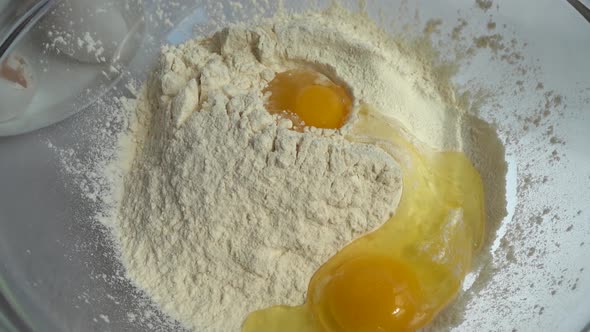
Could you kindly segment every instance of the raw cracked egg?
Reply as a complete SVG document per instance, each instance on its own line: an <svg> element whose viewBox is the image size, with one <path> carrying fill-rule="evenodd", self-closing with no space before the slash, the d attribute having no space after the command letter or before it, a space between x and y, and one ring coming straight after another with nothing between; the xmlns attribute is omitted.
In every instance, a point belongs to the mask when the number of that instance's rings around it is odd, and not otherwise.
<svg viewBox="0 0 590 332"><path fill-rule="evenodd" d="M351 141L380 146L399 163L403 174L403 193L394 216L375 231L357 239L342 249L321 266L310 279L306 302L298 307L276 306L254 312L244 321L242 332L381 332L414 331L429 324L438 313L454 299L460 288L463 279L469 271L473 255L480 249L484 233L484 198L482 181L479 174L465 155L458 152L435 152L424 146L414 146L401 124L364 105L346 138ZM352 101L345 89L323 79L320 74L298 70L278 74L265 91L272 93L267 106L270 112L301 120L300 125L328 128L339 128L348 118Z"/></svg>
<svg viewBox="0 0 590 332"><path fill-rule="evenodd" d="M322 74L308 69L296 69L277 74L262 93L270 93L266 107L271 113L283 115L293 121L295 128L300 129L307 127L334 129L340 128L347 121L352 105L352 100L345 88L336 84Z"/></svg>

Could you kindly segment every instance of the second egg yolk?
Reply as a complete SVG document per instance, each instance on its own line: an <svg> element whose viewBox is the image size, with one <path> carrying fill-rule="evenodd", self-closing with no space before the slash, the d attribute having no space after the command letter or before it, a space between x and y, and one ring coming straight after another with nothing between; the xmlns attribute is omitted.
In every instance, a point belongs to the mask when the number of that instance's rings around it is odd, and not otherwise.
<svg viewBox="0 0 590 332"><path fill-rule="evenodd" d="M317 313L317 318L321 320L320 324L330 331L353 332L397 331L412 331L416 326L416 316L420 309L416 307L421 303L421 291L416 277L413 271L402 263L388 257L381 256L366 256L353 259L336 268L328 279L321 280L313 279L309 289L321 289L320 293L310 293L308 298L311 310ZM323 287L318 287L312 283L321 283Z"/></svg>
<svg viewBox="0 0 590 332"><path fill-rule="evenodd" d="M352 99L344 88L336 84L325 76L315 71L304 69L299 69L278 73L263 91L263 93L271 93L265 107L269 112L275 114L280 114L292 120L295 129L302 130L305 126L328 129L337 129L343 126L349 116L352 104Z"/></svg>

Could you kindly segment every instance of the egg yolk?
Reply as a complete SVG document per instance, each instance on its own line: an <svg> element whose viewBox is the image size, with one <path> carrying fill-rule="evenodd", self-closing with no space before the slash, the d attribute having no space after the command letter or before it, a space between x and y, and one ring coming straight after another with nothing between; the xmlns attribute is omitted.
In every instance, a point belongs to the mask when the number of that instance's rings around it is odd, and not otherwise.
<svg viewBox="0 0 590 332"><path fill-rule="evenodd" d="M277 306L257 311L249 315L242 327L242 332L404 332L415 331L425 326L454 299L460 288L463 279L470 269L472 257L480 248L483 240L485 217L483 185L479 174L465 155L458 152L435 152L410 139L401 125L364 105L359 111L357 119L345 138L350 141L378 146L391 155L398 163L402 171L403 191L394 215L378 229L351 242L322 265L313 275L308 286L306 303L296 307Z"/></svg>
<svg viewBox="0 0 590 332"><path fill-rule="evenodd" d="M408 331L415 323L415 317L419 310L417 306L421 301L422 295L414 272L402 263L385 256L368 256L353 259L343 264L330 274L329 280L315 280L315 282L325 282L324 286L310 285L310 289L322 288L318 294L311 292L308 300L312 310L321 321L321 325L329 327L331 331L352 332L395 331Z"/></svg>
<svg viewBox="0 0 590 332"><path fill-rule="evenodd" d="M263 93L271 93L265 106L270 113L283 115L292 121L295 129L302 130L305 126L328 129L339 129L346 121L351 111L352 100L344 88L336 84L324 75L311 70L297 69L277 74L263 91Z"/></svg>

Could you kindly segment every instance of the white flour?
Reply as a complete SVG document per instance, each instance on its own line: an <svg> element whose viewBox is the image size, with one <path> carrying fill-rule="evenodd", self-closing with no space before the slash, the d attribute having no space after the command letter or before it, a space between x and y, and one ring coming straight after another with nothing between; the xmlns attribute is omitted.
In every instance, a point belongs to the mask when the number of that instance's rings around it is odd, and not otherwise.
<svg viewBox="0 0 590 332"><path fill-rule="evenodd" d="M125 183L125 189L115 230L128 276L158 303L166 313L197 331L237 331L247 312L275 304L299 304L303 302L308 281L315 269L352 239L377 227L394 212L401 191L400 174L394 161L378 147L350 143L343 137L347 131L311 130L302 134L289 130L290 122L270 115L265 110L261 91L277 72L298 66L310 66L347 85L358 103L365 102L398 119L419 139L438 149L461 149L471 156L485 179L495 165L484 158L495 158L496 153L481 154L469 144L479 135L487 135L487 128L479 128L463 141L464 121L462 114L451 109L455 101L451 90L440 88L438 81L414 54L407 54L363 18L334 10L327 14L277 18L263 26L249 29L231 28L203 41L192 41L180 46L165 48L159 68L147 84L137 102L136 155Z"/></svg>

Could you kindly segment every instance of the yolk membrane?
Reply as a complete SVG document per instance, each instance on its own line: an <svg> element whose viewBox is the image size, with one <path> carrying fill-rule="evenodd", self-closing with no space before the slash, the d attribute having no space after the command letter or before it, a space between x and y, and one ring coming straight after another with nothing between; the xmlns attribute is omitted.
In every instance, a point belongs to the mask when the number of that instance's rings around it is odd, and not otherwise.
<svg viewBox="0 0 590 332"><path fill-rule="evenodd" d="M355 240L333 256L316 271L309 283L306 303L297 307L276 306L251 313L244 322L241 332L398 332L415 331L427 325L458 293L463 279L470 269L472 256L481 248L484 232L484 194L480 175L464 154L457 152L434 152L411 139L402 126L390 118L381 115L367 106L362 106L354 125L345 138L351 141L379 146L396 160L402 169L403 191L395 215L377 230ZM312 91L313 97L303 96L303 103L315 104L317 100L325 101L321 91ZM300 99L305 88L297 90ZM300 81L285 83L297 85ZM278 79L286 80L294 75Z"/></svg>
<svg viewBox="0 0 590 332"><path fill-rule="evenodd" d="M305 126L329 129L338 129L345 123L349 115L352 104L352 100L344 88L334 83L325 76L312 70L296 69L277 74L262 93L270 93L266 107L271 113L280 114L292 120L296 129L301 131Z"/></svg>

